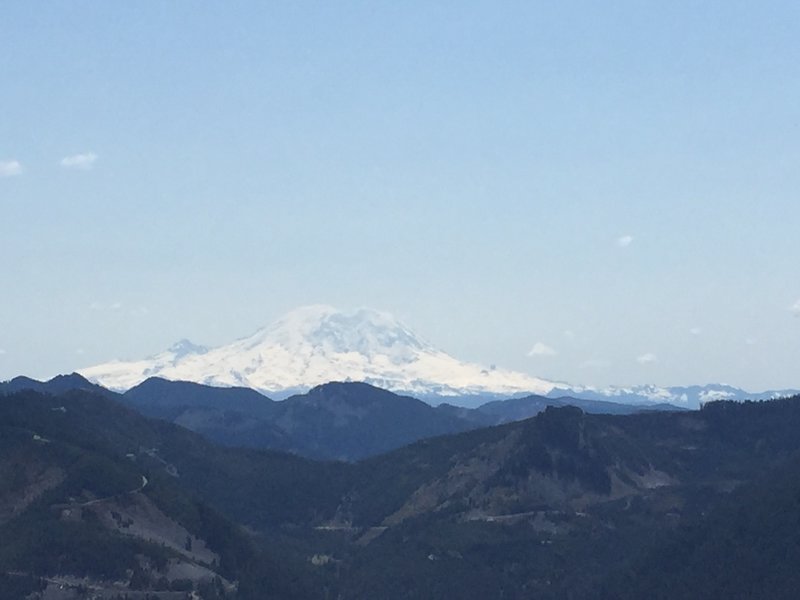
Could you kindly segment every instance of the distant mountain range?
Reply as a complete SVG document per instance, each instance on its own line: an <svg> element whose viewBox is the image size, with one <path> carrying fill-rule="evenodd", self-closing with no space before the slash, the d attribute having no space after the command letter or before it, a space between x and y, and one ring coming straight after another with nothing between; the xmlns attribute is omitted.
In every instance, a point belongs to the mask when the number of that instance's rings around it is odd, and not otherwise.
<svg viewBox="0 0 800 600"><path fill-rule="evenodd" d="M461 361L436 348L388 313L367 309L346 313L327 306L310 306L297 309L250 336L216 348L206 348L184 339L153 357L130 361L117 360L79 370L89 380L116 391L126 391L152 377L200 383L213 386L250 388L276 399L283 399L333 381L366 383L403 395L410 395L435 405L442 402L475 408L488 401L533 395L575 398L631 404L667 403L695 409L710 400L769 399L794 395L798 390L779 390L754 393L730 386L717 384L683 387L647 386L596 388L554 382L513 371Z"/></svg>
<svg viewBox="0 0 800 600"><path fill-rule="evenodd" d="M647 385L627 387L612 387L599 389L588 387L557 386L548 392L547 397L570 396L590 400L609 401L627 404L639 404L664 403L691 408L698 408L708 402L723 400L743 401L748 400L768 400L793 396L799 393L797 389L770 390L755 393L724 384L708 384L704 385L660 387L653 385Z"/></svg>
<svg viewBox="0 0 800 600"><path fill-rule="evenodd" d="M667 404L643 406L565 397L551 398L533 395L505 400L495 400L473 409L444 404L435 407L409 396L401 396L365 383L350 382L328 383L280 401L275 401L250 388L208 386L201 384L152 377L122 394L104 388L76 374L60 375L45 383L21 376L0 384L0 394L29 390L55 395L74 390L88 391L125 404L147 416L166 420L201 434L210 440L228 446L281 450L314 459L352 461L387 452L422 439L520 420L539 414L548 407L576 406L588 413L605 414L631 414L645 410L682 410Z"/></svg>

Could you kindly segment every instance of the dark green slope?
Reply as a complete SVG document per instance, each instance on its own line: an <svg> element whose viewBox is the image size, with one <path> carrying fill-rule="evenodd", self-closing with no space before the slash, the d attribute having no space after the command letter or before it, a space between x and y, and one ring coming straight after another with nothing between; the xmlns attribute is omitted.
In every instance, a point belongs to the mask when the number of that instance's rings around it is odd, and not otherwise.
<svg viewBox="0 0 800 600"><path fill-rule="evenodd" d="M291 397L281 403L283 410L277 423L290 434L296 447L290 449L304 455L319 458L358 459L390 451L424 438L472 429L476 426L458 417L440 412L424 402L410 397L398 395L364 383L329 383L312 389L306 394Z"/></svg>
<svg viewBox="0 0 800 600"><path fill-rule="evenodd" d="M665 597L716 597L710 590L723 589L723 581L711 578L703 594L669 596L669 574L660 580L648 574L647 565L656 574L675 548L670 546L674 531L684 545L680 555L693 556L692 551L715 556L717 549L742 556L741 572L754 591L763 572L747 570L749 536L734 537L730 547L702 546L707 534L684 534L705 514L748 528L747 522L725 510L730 492L777 468L800 449L800 398L769 403L712 403L703 412L633 415L624 417L585 415L574 409L550 409L533 420L426 441L362 463L349 508L354 523L381 527L386 530L369 544L369 551L351 555L345 597L361 597L390 589L392 598L424 598L427 589L459 589L459 597L485 597L486 586L506 598L596 598L606 584L607 597L614 598L619 590L608 583L607 577L619 570L649 577L653 585L664 585ZM776 575L791 564L791 544L765 527L763 543L774 545L767 555ZM749 486L753 504L773 494L771 484ZM785 506L772 512L790 516L775 522L790 530L796 516ZM650 597L651 585L631 586L631 597ZM793 580L778 574L773 590L790 589ZM702 569L695 567L686 578L690 582ZM696 564L694 558L680 563L683 569ZM787 502L796 500L791 494L781 494Z"/></svg>
<svg viewBox="0 0 800 600"><path fill-rule="evenodd" d="M362 383L329 383L279 402L274 402L255 391L241 388L216 388L188 382L176 382L152 377L122 395L123 401L144 414L168 420L202 434L212 441L229 446L275 449L321 460L355 460L389 451L427 437L468 430L479 426L459 416L438 410L419 400L399 395Z"/></svg>
<svg viewBox="0 0 800 600"><path fill-rule="evenodd" d="M735 491L712 511L696 517L684 527L665 537L660 544L612 575L603 587L604 596L623 599L647 597L657 599L677 598L696 599L719 597L744 600L756 598L795 599L800 587L800 459L796 459Z"/></svg>
<svg viewBox="0 0 800 600"><path fill-rule="evenodd" d="M707 563L721 575L709 577L704 593L724 588L724 560L712 560L721 551L757 566L750 572L739 566L741 589L757 590L757 583L772 576L774 593L794 584L786 567L794 558L789 532L794 527L793 502L800 494L791 477L778 471L800 451L800 398L756 404L714 403L697 412L589 416L576 408L551 408L531 420L428 439L355 464L317 462L277 452L217 447L198 435L170 423L148 419L108 398L81 391L57 396L19 394L0 398L6 461L0 480L28 487L31 481L57 481L49 465L70 475L42 493L17 517L1 510L7 528L64 520L62 513L35 513L37 501L47 508L109 493L131 498L142 474L148 477L149 486L137 492L190 532L228 557L215 566L223 579L238 578L242 597L421 598L579 598L618 597L620 588L631 589L631 598L665 582L664 573L689 590L701 571L692 565ZM119 532L108 532L108 516L101 513L99 530L81 521L80 535L107 535L116 546ZM707 543L723 523L737 524L721 536L722 547ZM6 572L17 570L20 553L3 557ZM151 555L153 564L160 560L150 547L115 551ZM225 519L245 525L251 534L245 537ZM75 538L103 549L101 538ZM27 464L27 471L14 473L13 464ZM677 549L688 561L669 560ZM358 398L345 400L348 407L359 408ZM121 505L122 521L132 509ZM59 499L44 498L59 488ZM746 505L749 522L738 511Z"/></svg>
<svg viewBox="0 0 800 600"><path fill-rule="evenodd" d="M309 520L326 503L313 488L313 498L306 498L309 479L318 473L313 467L305 468L306 461L291 456L247 453L231 456L192 433L170 424L147 419L115 402L93 393L74 391L58 396L24 392L0 397L0 538L4 541L0 548L0 583L13 598L20 583L29 579L54 585L73 585L64 576L91 577L92 586L109 591L196 589L205 597L307 597L312 591L296 571L306 567L285 562L278 547L258 552L253 539L211 507L215 502L228 513L241 515L239 522L263 525ZM261 498L251 515L253 504L245 494ZM250 581L260 581L258 594ZM237 581L242 587L238 596L235 591Z"/></svg>
<svg viewBox="0 0 800 600"><path fill-rule="evenodd" d="M660 543L644 554L636 556L604 583L604 595L615 598L640 598L644 594L651 598L703 598L718 597L744 600L753 598L796 599L800 586L800 456L796 432L800 422L797 411L800 398L739 406L723 403L708 406L708 412L713 413L719 441L725 440L743 447L745 451L739 457L754 475L718 502L712 510L693 515L683 526L663 537Z"/></svg>
<svg viewBox="0 0 800 600"><path fill-rule="evenodd" d="M171 381L154 377L143 382L123 394L121 400L144 415L169 421L201 434L208 439L222 445L241 447L281 449L290 446L291 442L283 431L273 424L279 413L279 404L253 390L245 388L222 388L207 386L191 382Z"/></svg>

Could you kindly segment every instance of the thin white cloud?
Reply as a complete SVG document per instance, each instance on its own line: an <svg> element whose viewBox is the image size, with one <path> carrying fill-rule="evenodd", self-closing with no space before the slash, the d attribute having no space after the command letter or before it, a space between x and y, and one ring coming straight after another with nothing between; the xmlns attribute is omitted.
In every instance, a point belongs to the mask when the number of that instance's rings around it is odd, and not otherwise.
<svg viewBox="0 0 800 600"><path fill-rule="evenodd" d="M553 356L557 354L557 351L551 347L541 342L536 342L528 353L528 356Z"/></svg>
<svg viewBox="0 0 800 600"><path fill-rule="evenodd" d="M23 168L21 163L17 160L5 160L0 162L0 177L10 177L14 176L19 175L23 172Z"/></svg>
<svg viewBox="0 0 800 600"><path fill-rule="evenodd" d="M650 352L637 356L636 361L642 365L655 363L658 360L656 355Z"/></svg>
<svg viewBox="0 0 800 600"><path fill-rule="evenodd" d="M698 327L694 327L689 330L690 334L694 336L698 336L702 333L702 329Z"/></svg>
<svg viewBox="0 0 800 600"><path fill-rule="evenodd" d="M7 353L5 349L0 348L0 355L5 355Z"/></svg>
<svg viewBox="0 0 800 600"><path fill-rule="evenodd" d="M568 329L563 332L563 335L567 338L571 340L575 339L575 335L576 335L573 330Z"/></svg>
<svg viewBox="0 0 800 600"><path fill-rule="evenodd" d="M757 344L757 340L755 338L749 337L745 339L745 344L749 346L752 346Z"/></svg>
<svg viewBox="0 0 800 600"><path fill-rule="evenodd" d="M796 317L800 317L800 299L798 299L790 308L790 310Z"/></svg>
<svg viewBox="0 0 800 600"><path fill-rule="evenodd" d="M83 170L89 170L93 168L94 164L98 158L98 155L92 152L88 152L67 156L60 160L60 165L65 168Z"/></svg>
<svg viewBox="0 0 800 600"><path fill-rule="evenodd" d="M632 235L625 235L617 238L616 243L618 247L624 248L630 246L634 239Z"/></svg>

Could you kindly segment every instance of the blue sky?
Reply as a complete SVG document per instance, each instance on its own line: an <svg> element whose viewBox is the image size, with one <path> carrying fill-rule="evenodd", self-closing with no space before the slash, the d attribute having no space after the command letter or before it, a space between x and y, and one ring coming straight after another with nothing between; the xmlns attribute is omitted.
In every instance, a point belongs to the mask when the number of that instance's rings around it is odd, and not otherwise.
<svg viewBox="0 0 800 600"><path fill-rule="evenodd" d="M298 305L323 302L344 308L369 306L393 312L429 340L456 356L579 384L684 384L722 381L752 389L800 386L800 264L796 236L800 215L800 5L794 2L730 2L240 3L5 2L0 23L0 214L3 224L0 239L0 379L23 373L43 377L105 361L154 354L183 336L211 346L244 336Z"/></svg>

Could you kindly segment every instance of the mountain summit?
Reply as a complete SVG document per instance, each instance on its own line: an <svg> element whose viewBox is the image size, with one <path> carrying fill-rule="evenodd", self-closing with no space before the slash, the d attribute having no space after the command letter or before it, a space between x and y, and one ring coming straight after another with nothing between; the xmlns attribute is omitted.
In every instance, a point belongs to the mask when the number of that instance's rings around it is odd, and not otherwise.
<svg viewBox="0 0 800 600"><path fill-rule="evenodd" d="M554 383L521 373L459 361L421 338L390 314L369 309L361 309L348 313L329 306L316 305L297 309L250 336L217 348L208 349L183 340L160 354L140 361L115 361L80 370L85 377L112 389L126 390L153 376L220 386L244 386L278 397L333 381L361 381L392 391L422 396L512 395L526 393L545 394L555 387Z"/></svg>

